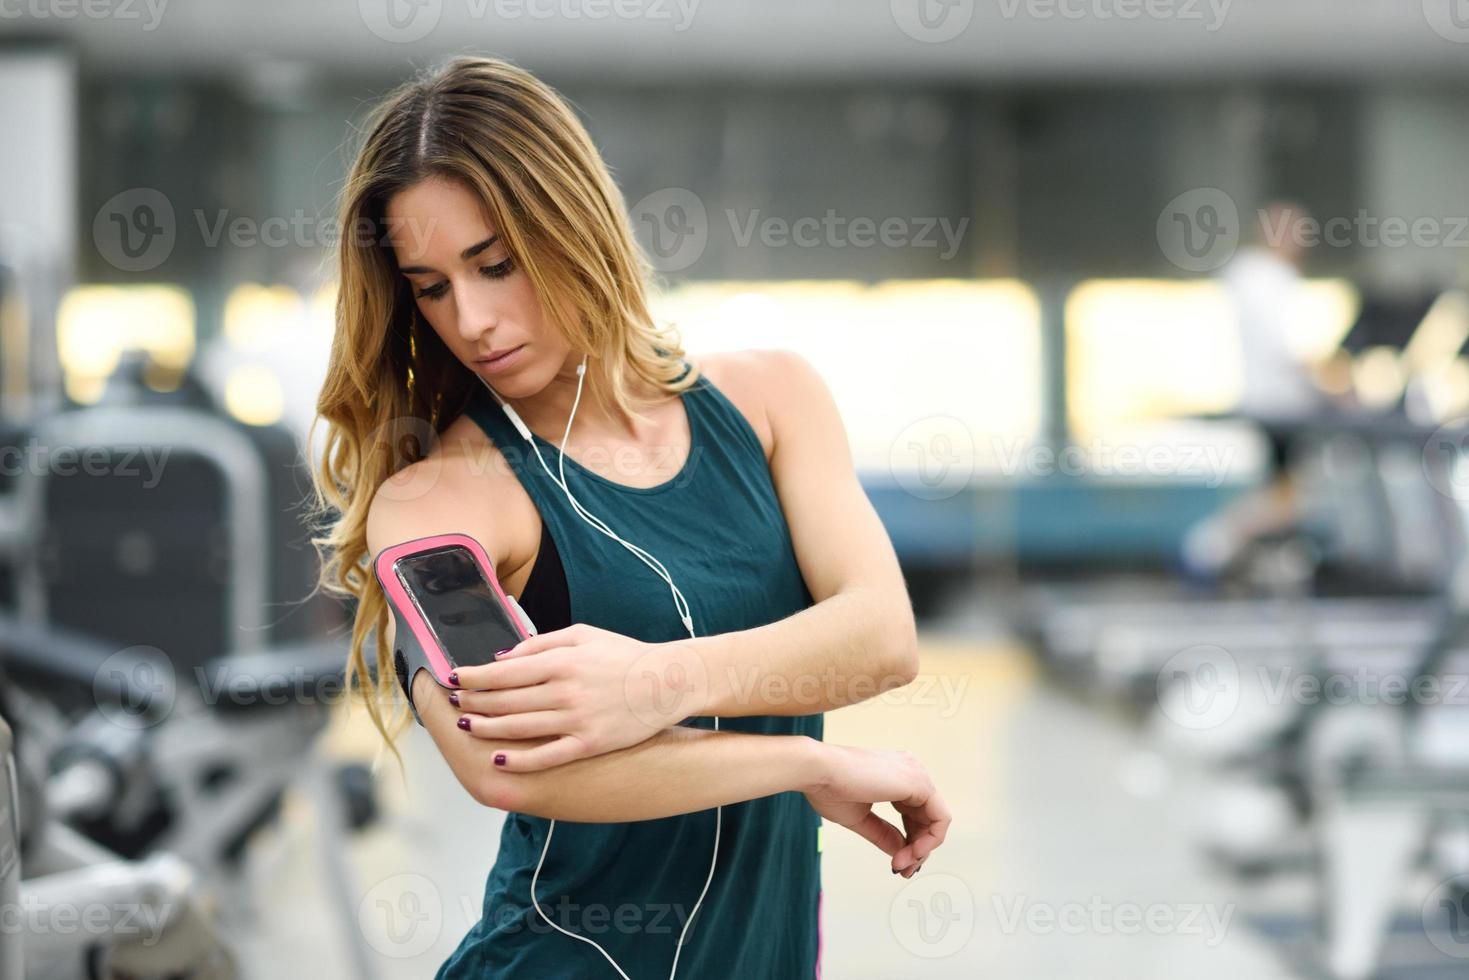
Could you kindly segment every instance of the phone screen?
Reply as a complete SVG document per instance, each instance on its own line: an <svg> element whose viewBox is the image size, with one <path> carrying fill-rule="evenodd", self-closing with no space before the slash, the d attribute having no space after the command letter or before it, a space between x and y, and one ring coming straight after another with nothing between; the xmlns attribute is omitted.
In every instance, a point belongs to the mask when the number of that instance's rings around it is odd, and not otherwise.
<svg viewBox="0 0 1469 980"><path fill-rule="evenodd" d="M452 666L468 666L493 662L496 652L515 645L521 637L498 595L484 576L468 549L457 544L399 560L395 565L396 573L434 633Z"/></svg>

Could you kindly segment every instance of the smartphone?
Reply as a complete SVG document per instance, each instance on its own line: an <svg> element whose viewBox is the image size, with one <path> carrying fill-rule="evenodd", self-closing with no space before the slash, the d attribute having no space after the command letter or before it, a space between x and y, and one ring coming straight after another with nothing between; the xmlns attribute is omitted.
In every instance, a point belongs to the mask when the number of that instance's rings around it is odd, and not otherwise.
<svg viewBox="0 0 1469 980"><path fill-rule="evenodd" d="M419 667L428 668L442 687L452 687L447 677L455 668L490 663L498 651L514 646L535 631L514 599L506 596L495 577L493 567L479 542L466 534L447 534L406 542L384 549L374 561L374 570L399 620L397 655L407 661L399 669L406 674L405 686L411 688L411 678Z"/></svg>
<svg viewBox="0 0 1469 980"><path fill-rule="evenodd" d="M493 662L496 652L514 646L522 639L510 614L466 547L459 545L450 545L400 559L395 563L395 572L452 668Z"/></svg>

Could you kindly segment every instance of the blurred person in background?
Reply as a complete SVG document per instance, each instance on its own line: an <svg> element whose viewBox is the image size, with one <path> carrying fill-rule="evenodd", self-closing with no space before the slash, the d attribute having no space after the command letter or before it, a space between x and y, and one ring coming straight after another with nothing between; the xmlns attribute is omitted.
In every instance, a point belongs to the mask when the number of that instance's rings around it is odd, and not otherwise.
<svg viewBox="0 0 1469 980"><path fill-rule="evenodd" d="M820 818L851 828L888 855L891 873L911 877L945 837L950 814L923 766L906 753L830 746L822 741L822 713L905 684L917 673L916 625L894 551L857 478L840 417L824 384L804 359L784 351L745 351L687 359L673 331L655 324L646 305L648 265L631 236L623 198L581 123L555 90L503 60L461 58L398 89L374 111L345 186L341 208L343 234L336 335L317 413L331 424L317 474L319 503L339 512L325 539L324 587L358 599L348 672L388 744L409 722L399 685L468 794L507 813L478 921L438 972L440 978L664 976L680 965L686 977L798 977L819 971ZM476 537L540 631L496 662L460 668L443 690L425 670L407 680L394 668L391 610L366 563L391 544L453 531ZM577 421L580 459L559 459L581 505L660 559L688 597L700 635L685 636L666 585L581 518L486 390L490 382L554 459ZM685 466L639 465L634 486L581 460L659 459L658 449L689 447ZM621 925L621 912L690 911L708 888L684 948L678 919ZM674 682L692 710L660 711L639 670ZM489 862L491 848L469 828L443 827L467 862ZM871 809L890 801L904 818L901 830ZM402 460L398 425L424 443ZM833 676L845 683L808 689L800 680ZM730 676L757 679L735 691Z"/></svg>
<svg viewBox="0 0 1469 980"><path fill-rule="evenodd" d="M1265 483L1194 526L1185 537L1182 550L1185 569L1200 578L1213 579L1228 572L1251 542L1290 527L1296 520L1295 491L1289 463L1292 432L1297 426L1330 410L1333 404L1316 379L1336 376L1344 366L1335 360L1316 367L1303 359L1291 342L1304 282L1302 272L1310 242L1311 216L1300 204L1276 200L1258 212L1258 223L1247 225L1248 241L1219 273L1219 280L1234 307L1242 382L1232 414L1257 424L1270 449Z"/></svg>

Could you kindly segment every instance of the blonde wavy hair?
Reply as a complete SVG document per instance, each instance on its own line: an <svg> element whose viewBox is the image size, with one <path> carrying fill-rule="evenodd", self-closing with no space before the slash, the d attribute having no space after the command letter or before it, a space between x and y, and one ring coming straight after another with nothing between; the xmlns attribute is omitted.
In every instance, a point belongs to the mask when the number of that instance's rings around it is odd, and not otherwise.
<svg viewBox="0 0 1469 980"><path fill-rule="evenodd" d="M587 389L606 411L614 405L641 419L627 395L633 378L675 395L698 381L697 367L685 371L678 332L654 322L647 301L653 270L631 234L624 199L582 124L561 95L522 69L500 59L460 57L403 83L374 108L366 123L339 201L338 295L329 367L310 430L325 419L328 432L312 473L318 536L311 539L323 561L319 588L355 600L345 687L365 703L373 723L402 765L394 741L410 721L386 640L388 606L370 567L366 530L369 507L382 482L428 454L431 444L463 411L478 381L419 314L412 288L398 272L384 211L393 195L431 176L458 180L480 199L518 268L530 277L547 322L602 367L607 383L588 371Z"/></svg>

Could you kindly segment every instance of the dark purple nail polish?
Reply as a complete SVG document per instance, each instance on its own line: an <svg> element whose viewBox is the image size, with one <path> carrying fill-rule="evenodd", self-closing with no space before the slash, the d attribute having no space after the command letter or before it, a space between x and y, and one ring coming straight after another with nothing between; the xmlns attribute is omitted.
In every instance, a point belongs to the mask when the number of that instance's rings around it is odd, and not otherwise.
<svg viewBox="0 0 1469 980"><path fill-rule="evenodd" d="M897 874L899 873L899 869L895 868L890 869L893 874Z"/></svg>
<svg viewBox="0 0 1469 980"><path fill-rule="evenodd" d="M451 691L448 696L449 701L456 709L460 704L460 700L457 692Z"/></svg>
<svg viewBox="0 0 1469 980"><path fill-rule="evenodd" d="M471 726L469 718L466 716L461 716L457 722L459 728L466 731L470 730Z"/></svg>
<svg viewBox="0 0 1469 980"><path fill-rule="evenodd" d="M494 757L494 764L498 766L504 766L506 763L506 757L504 753L497 753Z"/></svg>
<svg viewBox="0 0 1469 980"><path fill-rule="evenodd" d="M457 675L457 671L451 671L448 677L449 683L455 686L459 686L459 681Z"/></svg>

